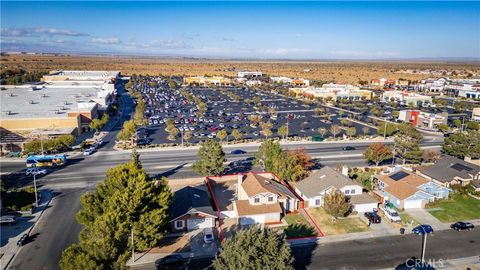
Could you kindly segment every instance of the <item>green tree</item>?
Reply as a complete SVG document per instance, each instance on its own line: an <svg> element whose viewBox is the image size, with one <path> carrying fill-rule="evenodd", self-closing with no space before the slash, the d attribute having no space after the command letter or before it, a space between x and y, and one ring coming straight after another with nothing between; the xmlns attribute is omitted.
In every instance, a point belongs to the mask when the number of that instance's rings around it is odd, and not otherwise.
<svg viewBox="0 0 480 270"><path fill-rule="evenodd" d="M475 159L480 158L480 132L476 131L470 131L466 133L459 133L451 134L450 136L446 137L442 146L442 151L446 154L454 156L458 158L462 159L466 156L468 156Z"/></svg>
<svg viewBox="0 0 480 270"><path fill-rule="evenodd" d="M318 132L322 137L323 139L324 137L328 132L329 131L325 128L318 128Z"/></svg>
<svg viewBox="0 0 480 270"><path fill-rule="evenodd" d="M173 125L167 125L166 129L164 130L168 133L168 137L167 138L172 141L176 139L176 135L177 136L179 132L178 128L174 127L176 126L172 124Z"/></svg>
<svg viewBox="0 0 480 270"><path fill-rule="evenodd" d="M122 141L124 141L131 140L134 135L136 131L137 126L133 120L125 121L122 129L117 135L117 138Z"/></svg>
<svg viewBox="0 0 480 270"><path fill-rule="evenodd" d="M226 161L224 152L221 145L216 141L209 139L202 144L197 154L198 159L193 165L193 170L204 176L213 175L221 175L225 168L224 162Z"/></svg>
<svg viewBox="0 0 480 270"><path fill-rule="evenodd" d="M185 141L185 142L189 143L188 142L193 136L193 135L192 131L188 130L189 131L185 131L183 137Z"/></svg>
<svg viewBox="0 0 480 270"><path fill-rule="evenodd" d="M416 163L420 162L422 159L422 151L419 146L422 139L422 136L415 128L408 124L404 124L399 126L398 132L396 133L394 138L395 152L403 161L403 165L408 161Z"/></svg>
<svg viewBox="0 0 480 270"><path fill-rule="evenodd" d="M217 136L216 134L217 138L219 138L223 143L223 141L228 135L227 131L225 130L219 130L221 131L217 132Z"/></svg>
<svg viewBox="0 0 480 270"><path fill-rule="evenodd" d="M346 200L346 197L341 191L335 190L328 193L324 196L324 202L323 207L327 213L331 215L336 218L340 217L344 217L349 210L350 210L350 206Z"/></svg>
<svg viewBox="0 0 480 270"><path fill-rule="evenodd" d="M266 139L270 137L273 133L272 130L273 124L270 122L264 122L266 123L261 123L261 131L262 135L264 135Z"/></svg>
<svg viewBox="0 0 480 270"><path fill-rule="evenodd" d="M390 146L380 143L372 143L374 144L370 144L366 150L363 155L365 159L369 162L374 162L377 167L381 162L391 158L393 157L392 149Z"/></svg>
<svg viewBox="0 0 480 270"><path fill-rule="evenodd" d="M470 121L471 122L467 122L466 126L467 130L479 131L477 130L479 130L479 126L480 126L478 122L474 122Z"/></svg>
<svg viewBox="0 0 480 270"><path fill-rule="evenodd" d="M234 270L238 269L247 270L270 269L281 270L293 270L293 257L288 243L276 232L268 228L262 229L257 226L247 229L241 230L231 239L227 239L222 245L222 251L215 259L213 263L214 270Z"/></svg>
<svg viewBox="0 0 480 270"><path fill-rule="evenodd" d="M281 125L283 126L279 127L277 132L279 136L280 135L284 140L288 135L288 129L287 125Z"/></svg>
<svg viewBox="0 0 480 270"><path fill-rule="evenodd" d="M242 138L242 134L238 129L234 129L233 131L232 129L232 135L235 139L237 142Z"/></svg>
<svg viewBox="0 0 480 270"><path fill-rule="evenodd" d="M346 132L347 134L347 136L352 137L354 137L356 135L356 131L357 132L355 127L349 127Z"/></svg>
<svg viewBox="0 0 480 270"><path fill-rule="evenodd" d="M259 166L265 171L267 171L272 172L274 168L274 164L275 160L282 156L283 151L281 148L279 143L271 140L265 140L260 146L257 153L255 154L255 158L254 163Z"/></svg>
<svg viewBox="0 0 480 270"><path fill-rule="evenodd" d="M382 123L378 128L377 130L378 134L382 136L384 135L388 137L389 136L391 136L397 132L397 125L392 123Z"/></svg>
<svg viewBox="0 0 480 270"><path fill-rule="evenodd" d="M79 235L80 243L72 245L63 252L60 263L61 269L121 269L129 257L131 249L143 250L157 245L163 237L168 221L168 209L172 195L164 179L159 180L150 178L142 168L137 153L133 152L131 160L127 163L119 165L108 170L104 183L99 183L94 192L83 194L80 200L82 208L77 215L77 219L84 227ZM129 236L132 228L135 236L134 246L132 246Z"/></svg>
<svg viewBox="0 0 480 270"><path fill-rule="evenodd" d="M461 128L462 126L462 121L458 119L454 119L456 120L453 120L453 123L457 128Z"/></svg>
<svg viewBox="0 0 480 270"><path fill-rule="evenodd" d="M446 124L439 124L438 126L437 124L437 129L440 131L445 133L446 132L449 130L449 126Z"/></svg>
<svg viewBox="0 0 480 270"><path fill-rule="evenodd" d="M307 176L310 168L313 164L311 161L311 157L302 150L290 150L292 151L282 152L276 159L275 157L273 164L273 168L270 170L277 175L282 179L291 182L291 181L296 182L302 180L306 176Z"/></svg>

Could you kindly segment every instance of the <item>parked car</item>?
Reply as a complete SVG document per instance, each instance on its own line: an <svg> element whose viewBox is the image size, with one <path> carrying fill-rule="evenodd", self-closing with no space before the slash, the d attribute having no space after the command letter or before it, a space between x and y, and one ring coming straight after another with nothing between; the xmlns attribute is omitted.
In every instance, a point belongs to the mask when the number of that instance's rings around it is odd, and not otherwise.
<svg viewBox="0 0 480 270"><path fill-rule="evenodd" d="M95 149L93 148L87 148L83 153L84 156L88 156L92 154L93 154Z"/></svg>
<svg viewBox="0 0 480 270"><path fill-rule="evenodd" d="M245 151L240 149L236 149L236 150L231 151L231 154L236 154L234 155L239 154L244 154L247 152Z"/></svg>
<svg viewBox="0 0 480 270"><path fill-rule="evenodd" d="M381 223L381 217L375 212L365 212L364 215L371 223Z"/></svg>
<svg viewBox="0 0 480 270"><path fill-rule="evenodd" d="M166 269L188 269L188 266L189 260L184 258L180 255L169 255L156 261L155 262L155 266L157 270Z"/></svg>
<svg viewBox="0 0 480 270"><path fill-rule="evenodd" d="M27 169L25 173L27 177L28 176L35 174L38 175L40 174L41 175L45 175L47 174L47 170L42 168L31 168Z"/></svg>
<svg viewBox="0 0 480 270"><path fill-rule="evenodd" d="M350 146L346 146L342 148L344 151L349 151L354 150L357 148Z"/></svg>
<svg viewBox="0 0 480 270"><path fill-rule="evenodd" d="M5 216L1 216L0 219L0 224L5 225L12 225L16 223L16 219L15 216L7 215Z"/></svg>
<svg viewBox="0 0 480 270"><path fill-rule="evenodd" d="M204 240L205 243L208 244L213 242L214 240L214 236L212 228L205 228L203 232Z"/></svg>
<svg viewBox="0 0 480 270"><path fill-rule="evenodd" d="M466 222L462 222L460 221L455 223L450 226L453 230L460 231L467 230L471 230L475 227L472 223Z"/></svg>
<svg viewBox="0 0 480 270"><path fill-rule="evenodd" d="M401 219L396 210L393 209L386 206L384 206L380 208L384 214L386 218L392 222L397 222L395 223L401 222Z"/></svg>
<svg viewBox="0 0 480 270"><path fill-rule="evenodd" d="M422 224L412 229L412 232L419 235L433 233L434 231L432 227L430 225L426 224Z"/></svg>
<svg viewBox="0 0 480 270"><path fill-rule="evenodd" d="M28 239L28 234L23 234L19 240L17 242L17 246L23 246L25 243L26 245L26 243Z"/></svg>

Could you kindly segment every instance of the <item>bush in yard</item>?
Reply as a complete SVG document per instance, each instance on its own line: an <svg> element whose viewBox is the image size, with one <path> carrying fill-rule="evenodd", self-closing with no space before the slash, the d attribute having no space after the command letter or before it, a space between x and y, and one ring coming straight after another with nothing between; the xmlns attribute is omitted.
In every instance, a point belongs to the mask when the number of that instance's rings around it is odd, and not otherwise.
<svg viewBox="0 0 480 270"><path fill-rule="evenodd" d="M225 240L223 244L221 253L217 255L213 263L214 270L234 270L238 269L247 270L267 269L284 270L293 270L293 257L291 254L291 250L287 242L278 234L274 231L268 228L262 229L257 225L248 229L239 231L234 238Z"/></svg>
<svg viewBox="0 0 480 270"><path fill-rule="evenodd" d="M346 200L346 199L345 195L341 192L337 190L331 192L326 194L324 198L324 205L323 207L327 213L331 215L336 218L345 216L346 214L350 209L350 205Z"/></svg>

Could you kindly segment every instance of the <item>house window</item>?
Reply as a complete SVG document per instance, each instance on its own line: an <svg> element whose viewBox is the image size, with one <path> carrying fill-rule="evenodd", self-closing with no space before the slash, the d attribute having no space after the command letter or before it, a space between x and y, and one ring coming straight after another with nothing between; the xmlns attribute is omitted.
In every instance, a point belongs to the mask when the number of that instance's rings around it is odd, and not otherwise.
<svg viewBox="0 0 480 270"><path fill-rule="evenodd" d="M268 201L271 202L275 201L274 200L274 198L272 197L268 197Z"/></svg>
<svg viewBox="0 0 480 270"><path fill-rule="evenodd" d="M350 190L345 190L345 194L347 195L350 194Z"/></svg>
<svg viewBox="0 0 480 270"><path fill-rule="evenodd" d="M261 202L260 201L260 199L258 198L254 198L254 202L257 203Z"/></svg>
<svg viewBox="0 0 480 270"><path fill-rule="evenodd" d="M355 189L352 189L350 192L350 194L353 194L351 195L355 194Z"/></svg>
<svg viewBox="0 0 480 270"><path fill-rule="evenodd" d="M176 220L175 223L175 228L178 229L183 229L184 225L184 221L182 220Z"/></svg>
<svg viewBox="0 0 480 270"><path fill-rule="evenodd" d="M321 200L320 199L316 199L315 201L315 205L319 206L321 202Z"/></svg>

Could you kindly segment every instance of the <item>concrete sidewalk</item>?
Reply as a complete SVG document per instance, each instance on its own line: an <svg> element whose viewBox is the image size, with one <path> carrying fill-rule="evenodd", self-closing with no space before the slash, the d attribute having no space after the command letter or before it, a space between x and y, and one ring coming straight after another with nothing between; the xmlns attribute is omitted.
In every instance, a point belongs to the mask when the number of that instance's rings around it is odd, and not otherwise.
<svg viewBox="0 0 480 270"><path fill-rule="evenodd" d="M52 199L52 192L45 190L41 190L39 193L40 196L39 201L39 206L35 208L33 214L28 216L24 216L17 218L17 222L15 225L5 226L1 226L1 244L0 253L3 254L0 260L0 269L2 270L6 269L13 259L18 252L22 247L17 246L17 242L21 237L22 235L26 234L30 235L31 231L32 231L36 224L40 219L43 213L48 207Z"/></svg>

